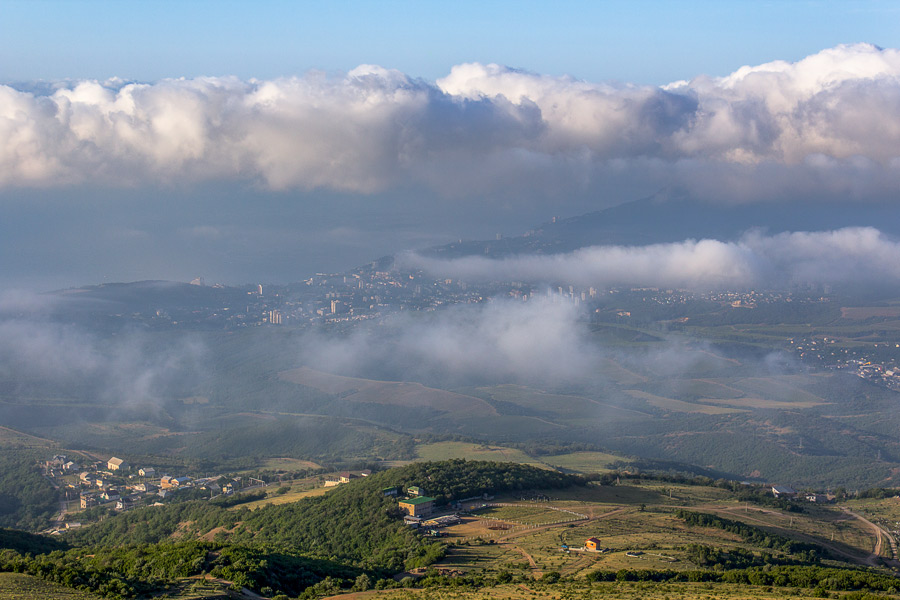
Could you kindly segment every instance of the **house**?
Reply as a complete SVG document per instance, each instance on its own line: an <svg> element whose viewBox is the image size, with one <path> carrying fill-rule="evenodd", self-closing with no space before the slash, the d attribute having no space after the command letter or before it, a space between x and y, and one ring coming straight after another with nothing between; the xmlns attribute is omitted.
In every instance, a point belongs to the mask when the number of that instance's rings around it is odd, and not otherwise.
<svg viewBox="0 0 900 600"><path fill-rule="evenodd" d="M332 487L337 486L342 484L343 482L339 476L330 476L325 478L324 487Z"/></svg>
<svg viewBox="0 0 900 600"><path fill-rule="evenodd" d="M585 542L585 549L592 551L599 551L600 549L601 541L595 537L590 537Z"/></svg>
<svg viewBox="0 0 900 600"><path fill-rule="evenodd" d="M142 483L134 485L132 489L138 492L145 493L149 493L157 491L157 487L150 483Z"/></svg>
<svg viewBox="0 0 900 600"><path fill-rule="evenodd" d="M433 509L435 499L427 496L421 496L399 501L399 508L404 512L411 516L421 517L430 515Z"/></svg>
<svg viewBox="0 0 900 600"><path fill-rule="evenodd" d="M138 470L138 474L142 477L154 477L156 474L155 468L151 467L145 467Z"/></svg>
<svg viewBox="0 0 900 600"><path fill-rule="evenodd" d="M118 491L113 489L110 489L103 492L100 496L100 498L106 501L118 501L121 497Z"/></svg>
<svg viewBox="0 0 900 600"><path fill-rule="evenodd" d="M112 471L121 470L125 470L129 468L129 464L122 459L115 457L111 457L107 462L107 466L108 470Z"/></svg>
<svg viewBox="0 0 900 600"><path fill-rule="evenodd" d="M794 498L797 494L796 490L788 486L772 486L771 490L775 498Z"/></svg>
<svg viewBox="0 0 900 600"><path fill-rule="evenodd" d="M80 505L82 509L94 507L98 505L99 503L98 497L94 494L82 494L80 497Z"/></svg>
<svg viewBox="0 0 900 600"><path fill-rule="evenodd" d="M412 497L416 497L425 496L425 491L421 487L417 486L409 486L407 489L407 494Z"/></svg>
<svg viewBox="0 0 900 600"><path fill-rule="evenodd" d="M96 476L91 473L87 472L82 472L79 476L80 480L84 482L89 484L94 481L95 477Z"/></svg>
<svg viewBox="0 0 900 600"><path fill-rule="evenodd" d="M401 491L401 486L394 486L390 487L383 488L382 492L383 496L391 496L395 497L399 495Z"/></svg>
<svg viewBox="0 0 900 600"><path fill-rule="evenodd" d="M185 486L191 482L191 477L176 477L165 475L160 479L160 488L165 489L176 488Z"/></svg>
<svg viewBox="0 0 900 600"><path fill-rule="evenodd" d="M805 495L806 501L813 503L826 503L830 501L830 499L827 495L823 494L810 493Z"/></svg>
<svg viewBox="0 0 900 600"><path fill-rule="evenodd" d="M367 477L372 474L372 471L368 469L367 469L360 471L360 475L363 477Z"/></svg>

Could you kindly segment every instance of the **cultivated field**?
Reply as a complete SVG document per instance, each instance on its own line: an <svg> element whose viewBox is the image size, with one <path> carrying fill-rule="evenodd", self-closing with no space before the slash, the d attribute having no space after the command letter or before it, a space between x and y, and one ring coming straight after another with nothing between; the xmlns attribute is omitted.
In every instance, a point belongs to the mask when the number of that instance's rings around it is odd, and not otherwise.
<svg viewBox="0 0 900 600"><path fill-rule="evenodd" d="M588 486L546 492L547 496L536 502L512 495L495 498L487 506L474 510L460 524L444 529L450 547L446 558L436 566L440 569L461 572L475 571L496 574L502 571L526 574L533 578L555 571L564 575L583 576L595 570L643 569L694 570L698 568L686 551L687 545L696 544L723 549L738 548L755 552L763 551L781 555L782 551L757 548L737 535L718 528L690 526L674 514L676 508L686 507L693 511L709 513L801 542L814 543L824 548L833 556L835 565L847 563L864 566L877 564L876 553L886 559L892 556L888 542L879 544L871 526L836 506L805 505L803 513L795 513L734 501L732 493L721 488L648 482L635 485ZM585 539L599 537L604 553L584 550ZM898 503L893 498L883 502Z"/></svg>

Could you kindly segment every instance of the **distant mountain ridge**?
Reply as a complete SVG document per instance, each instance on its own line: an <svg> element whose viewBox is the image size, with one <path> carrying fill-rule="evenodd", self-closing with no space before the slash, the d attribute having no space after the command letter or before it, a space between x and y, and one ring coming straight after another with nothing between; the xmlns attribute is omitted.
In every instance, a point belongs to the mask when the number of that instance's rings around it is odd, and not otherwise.
<svg viewBox="0 0 900 600"><path fill-rule="evenodd" d="M464 241L431 248L419 253L427 256L443 258L478 255L496 258L516 254L547 254L569 252L586 246L603 245L624 245L631 246L677 242L689 239L717 239L723 241L736 239L749 230L760 229L770 234L792 231L816 231L865 226L875 227L889 235L900 236L900 215L896 206L862 202L851 206L829 203L815 204L807 202L785 203L754 203L731 205L712 204L665 192L661 192L652 196L575 217L551 220L520 236L486 241Z"/></svg>

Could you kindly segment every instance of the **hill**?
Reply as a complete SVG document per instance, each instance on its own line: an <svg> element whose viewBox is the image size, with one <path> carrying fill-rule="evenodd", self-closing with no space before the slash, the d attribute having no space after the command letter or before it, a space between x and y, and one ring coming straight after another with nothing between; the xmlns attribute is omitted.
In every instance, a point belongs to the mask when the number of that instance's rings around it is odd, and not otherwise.
<svg viewBox="0 0 900 600"><path fill-rule="evenodd" d="M555 598L638 589L644 597L698 593L721 598L870 591L895 595L898 581L890 572L900 561L875 524L854 511L878 512L875 520L892 518L893 498L849 500L845 507L773 500L765 488L700 478L662 478L615 472L589 481L523 465L460 461L413 464L352 481L320 497L254 510L229 511L212 503L192 503L131 511L65 536L71 550L50 541L42 550L30 536L7 535L15 547L0 551L0 571L14 571L116 599L161 592L175 598L214 597L229 591L310 598L349 591L379 590L365 595L396 599L396 588L433 597L453 592L458 597L519 597L524 593ZM494 497L467 501L457 523L416 531L401 524L395 500L382 494L383 487L419 485L435 496L438 504L486 493ZM46 586L45 598L71 597ZM198 535L218 530L213 541L199 541ZM12 584L38 589L21 577ZM35 550L33 558L23 554L25 544Z"/></svg>
<svg viewBox="0 0 900 600"><path fill-rule="evenodd" d="M419 251L425 255L446 258L474 255L488 256L494 258L516 254L569 252L582 247L597 245L639 245L678 242L688 239L702 239L733 240L749 230L760 229L772 234L789 231L815 231L857 226L877 227L889 235L900 235L900 227L891 206L874 203L860 203L852 206L824 203L782 202L737 204L707 203L665 190L652 196L582 215L554 220L540 225L523 235L496 240L464 241Z"/></svg>

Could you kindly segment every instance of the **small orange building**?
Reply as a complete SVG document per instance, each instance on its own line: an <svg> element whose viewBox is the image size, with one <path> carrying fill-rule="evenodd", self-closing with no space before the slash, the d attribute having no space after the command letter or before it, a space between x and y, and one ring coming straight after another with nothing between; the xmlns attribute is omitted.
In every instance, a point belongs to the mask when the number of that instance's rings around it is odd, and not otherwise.
<svg viewBox="0 0 900 600"><path fill-rule="evenodd" d="M585 548L588 550L596 551L600 549L601 542L597 537L592 537L587 539L585 543Z"/></svg>

